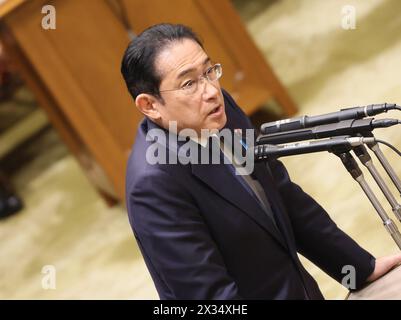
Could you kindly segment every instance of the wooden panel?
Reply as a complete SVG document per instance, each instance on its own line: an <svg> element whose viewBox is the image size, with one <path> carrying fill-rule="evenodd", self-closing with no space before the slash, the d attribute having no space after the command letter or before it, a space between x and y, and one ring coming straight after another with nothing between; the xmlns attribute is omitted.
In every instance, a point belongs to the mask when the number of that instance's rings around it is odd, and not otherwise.
<svg viewBox="0 0 401 320"><path fill-rule="evenodd" d="M12 60L26 84L34 94L37 101L41 108L45 110L50 120L56 128L58 132L73 154L77 156L82 146L82 142L76 134L74 135L73 130L66 120L64 115L57 105L49 92L43 84L43 82L26 59L19 46L14 40L10 31L5 28L0 28L0 38Z"/></svg>
<svg viewBox="0 0 401 320"><path fill-rule="evenodd" d="M34 94L36 99L40 106L45 112L60 136L69 149L83 168L85 173L89 180L93 183L104 198L107 203L111 204L115 203L109 197L119 198L103 170L94 162L93 158L80 138L73 127L69 123L61 109L56 104L52 96L44 85L40 77L38 76L21 51L18 44L14 40L10 31L3 27L0 30L0 38L5 47L7 52L12 58L13 62L18 70L24 81Z"/></svg>
<svg viewBox="0 0 401 320"><path fill-rule="evenodd" d="M347 300L401 300L401 267L398 266L387 273L375 281L368 284L363 288L357 291L350 292L346 299Z"/></svg>
<svg viewBox="0 0 401 320"><path fill-rule="evenodd" d="M245 100L246 102L252 96L262 97L265 90L269 91L280 104L286 116L292 116L297 112L297 108L293 101L274 73L268 62L257 47L248 33L230 1L196 0L204 11L204 15L208 17L209 21L219 33L223 43L232 56L239 64L241 69L245 71L246 77L241 84L245 86L244 90L245 94L249 92Z"/></svg>
<svg viewBox="0 0 401 320"><path fill-rule="evenodd" d="M0 18L10 13L24 2L27 0L0 0Z"/></svg>
<svg viewBox="0 0 401 320"><path fill-rule="evenodd" d="M124 193L124 172L127 156L132 143L136 128L141 116L135 107L124 85L120 72L120 60L128 42L127 32L103 0L88 0L50 1L33 0L23 5L21 9L6 17L6 21L24 52L64 113L85 144L108 175L121 198ZM42 18L41 7L45 4L51 4L56 7L57 17L57 30L43 30L40 23Z"/></svg>

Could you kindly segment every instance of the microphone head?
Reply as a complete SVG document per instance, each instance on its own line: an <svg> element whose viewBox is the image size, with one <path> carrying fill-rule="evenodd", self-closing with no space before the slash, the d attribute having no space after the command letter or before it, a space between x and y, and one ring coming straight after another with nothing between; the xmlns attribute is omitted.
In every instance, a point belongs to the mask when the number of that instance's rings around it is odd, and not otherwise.
<svg viewBox="0 0 401 320"><path fill-rule="evenodd" d="M265 123L261 125L260 130L262 134L268 134L294 130L301 129L305 127L305 120L308 116L300 116L302 117L291 118Z"/></svg>

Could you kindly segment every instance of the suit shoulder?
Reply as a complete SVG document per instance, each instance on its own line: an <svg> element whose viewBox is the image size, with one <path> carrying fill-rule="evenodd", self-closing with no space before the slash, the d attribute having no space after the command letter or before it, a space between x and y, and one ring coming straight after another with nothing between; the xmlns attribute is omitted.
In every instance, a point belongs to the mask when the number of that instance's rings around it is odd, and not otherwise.
<svg viewBox="0 0 401 320"><path fill-rule="evenodd" d="M177 185L185 186L185 181L188 181L191 174L190 165L185 165L178 163L153 163L146 158L147 147L150 144L144 144L139 148L135 145L128 160L126 171L126 192L131 193L138 188L143 188L152 184L161 189L164 187L172 189Z"/></svg>

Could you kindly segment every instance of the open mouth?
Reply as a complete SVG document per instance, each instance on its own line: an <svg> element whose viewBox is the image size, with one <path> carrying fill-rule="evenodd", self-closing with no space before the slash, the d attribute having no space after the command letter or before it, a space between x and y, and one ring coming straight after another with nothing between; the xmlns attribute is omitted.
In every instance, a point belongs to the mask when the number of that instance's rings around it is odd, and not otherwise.
<svg viewBox="0 0 401 320"><path fill-rule="evenodd" d="M215 108L210 112L209 111L209 115L211 115L219 113L221 110L221 105L220 105Z"/></svg>

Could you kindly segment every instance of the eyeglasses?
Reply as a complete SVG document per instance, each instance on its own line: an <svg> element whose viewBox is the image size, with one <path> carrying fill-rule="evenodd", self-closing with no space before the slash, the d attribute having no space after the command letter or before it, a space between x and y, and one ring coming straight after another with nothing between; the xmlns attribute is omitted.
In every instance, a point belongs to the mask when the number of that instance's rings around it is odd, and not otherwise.
<svg viewBox="0 0 401 320"><path fill-rule="evenodd" d="M184 94L191 95L197 92L199 85L199 84L202 79L207 80L211 82L216 81L222 76L222 68L221 64L215 64L215 65L207 69L205 73L201 75L196 79L190 79L185 82L180 88L159 91L159 92L180 91L184 93Z"/></svg>

